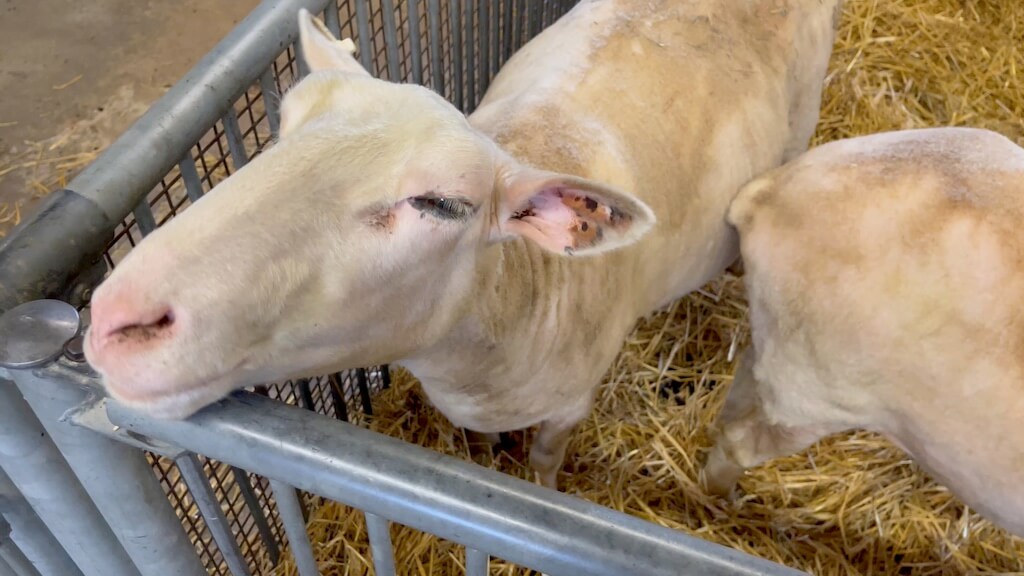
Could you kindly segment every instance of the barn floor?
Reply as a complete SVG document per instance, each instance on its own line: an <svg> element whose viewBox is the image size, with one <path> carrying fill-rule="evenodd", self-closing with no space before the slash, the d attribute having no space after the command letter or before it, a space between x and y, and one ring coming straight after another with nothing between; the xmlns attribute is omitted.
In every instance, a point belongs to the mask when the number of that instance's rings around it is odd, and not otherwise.
<svg viewBox="0 0 1024 576"><path fill-rule="evenodd" d="M154 0L93 0L85 3L54 0L0 0L0 195L0 237L8 232L18 218L55 184L60 185L107 146L253 8L259 0L181 0L173 3Z"/></svg>

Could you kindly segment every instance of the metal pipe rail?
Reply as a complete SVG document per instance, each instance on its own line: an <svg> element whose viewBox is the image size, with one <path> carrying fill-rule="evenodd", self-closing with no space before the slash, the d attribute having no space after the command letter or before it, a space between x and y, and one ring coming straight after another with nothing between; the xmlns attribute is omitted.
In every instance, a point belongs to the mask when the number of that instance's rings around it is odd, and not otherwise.
<svg viewBox="0 0 1024 576"><path fill-rule="evenodd" d="M489 555L556 576L643 574L653 576L686 574L791 576L800 572L458 459L253 393L237 392L181 422L151 418L104 397L98 377L76 352L81 339L75 308L55 300L27 303L0 317L0 376L13 381L25 399L17 398L9 385L3 385L7 422L39 414L49 435L39 434L39 423L24 422L0 437L4 466L20 489L40 511L50 510L44 520L65 546L86 537L109 548L104 554L83 547L68 550L86 574L160 574L169 567L176 574L202 573L155 483L155 479L129 449L140 448L175 459L234 576L250 574L195 457L196 452L269 479L301 576L318 575L295 488L349 505L365 513L374 563L380 576L396 573L388 522L397 522L466 546L467 574L474 576L485 574ZM46 498L70 496L61 488L30 489L41 480L26 467L42 457L54 463L45 481L69 479L68 466L89 494L71 494L72 501L47 506ZM13 342L5 335L15 327L25 339ZM73 424L96 433L72 430Z"/></svg>
<svg viewBox="0 0 1024 576"><path fill-rule="evenodd" d="M242 391L185 421L154 420L108 400L104 405L112 423L140 436L158 439L217 459L394 521L555 576L644 574L649 576L689 574L716 575L793 575L799 572L561 493L383 435Z"/></svg>
<svg viewBox="0 0 1024 576"><path fill-rule="evenodd" d="M474 576L485 574L489 555L557 576L642 574L793 575L797 571L467 462L253 393L238 392L183 421L156 420L105 398L97 375L77 352L82 339L78 315L72 306L52 299L24 304L0 317L0 377L14 381L24 400L7 384L1 385L5 421L18 423L0 438L3 465L51 529L86 574L162 574L166 568L183 575L203 573L151 474L131 448L148 450L176 461L233 575L242 576L250 573L193 452L269 478L301 576L319 574L307 534L296 488L352 506L365 512L374 563L379 575L395 574L395 563L388 522L397 522L466 546L467 574ZM41 459L52 463L40 478L28 467ZM64 482L59 486L35 487L41 482ZM73 472L88 496L72 481ZM96 433L71 429L73 424ZM34 423L33 412L44 421Z"/></svg>

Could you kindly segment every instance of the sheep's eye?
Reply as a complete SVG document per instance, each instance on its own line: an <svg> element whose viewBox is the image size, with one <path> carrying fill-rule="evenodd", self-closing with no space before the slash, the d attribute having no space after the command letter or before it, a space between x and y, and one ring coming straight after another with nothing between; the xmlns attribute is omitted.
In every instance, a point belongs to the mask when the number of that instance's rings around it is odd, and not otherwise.
<svg viewBox="0 0 1024 576"><path fill-rule="evenodd" d="M475 207L469 202L463 199L453 197L431 196L416 196L409 200L411 206L420 211L425 215L428 213L439 218L453 220L459 220L464 219L471 215L475 211Z"/></svg>

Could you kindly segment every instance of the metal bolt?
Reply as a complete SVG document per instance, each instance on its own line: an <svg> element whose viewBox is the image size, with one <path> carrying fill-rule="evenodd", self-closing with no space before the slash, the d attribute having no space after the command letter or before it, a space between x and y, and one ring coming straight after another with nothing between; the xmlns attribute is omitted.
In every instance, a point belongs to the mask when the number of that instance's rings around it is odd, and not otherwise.
<svg viewBox="0 0 1024 576"><path fill-rule="evenodd" d="M90 302L93 291L91 287L86 287L81 293L81 298L83 303L88 303Z"/></svg>
<svg viewBox="0 0 1024 576"><path fill-rule="evenodd" d="M66 342L63 349L64 356L69 360L77 363L85 361L84 348L84 339L82 335L78 335Z"/></svg>

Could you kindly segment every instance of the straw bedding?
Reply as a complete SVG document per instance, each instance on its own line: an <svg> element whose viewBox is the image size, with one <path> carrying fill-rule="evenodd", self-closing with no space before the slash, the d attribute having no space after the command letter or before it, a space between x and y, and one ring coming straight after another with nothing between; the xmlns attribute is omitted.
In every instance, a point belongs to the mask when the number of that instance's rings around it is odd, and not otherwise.
<svg viewBox="0 0 1024 576"><path fill-rule="evenodd" d="M719 409L734 368L734 351L749 338L744 292L739 278L728 275L639 323L605 381L595 409L574 435L560 481L564 491L663 525L816 574L967 574L1024 573L1024 542L992 526L921 472L905 454L877 435L861 432L834 436L792 457L778 459L751 471L740 483L746 496L734 506L706 495L698 480L700 465L709 443L706 430ZM847 0L823 100L821 120L815 143L883 130L942 125L968 125L994 129L1024 145L1024 94L1017 76L1024 71L1024 4L1015 0ZM423 401L417 382L399 372L394 387L376 399L373 429L452 455L469 458L465 437ZM324 575L373 573L362 515L338 504L326 503L312 514L308 528ZM463 574L463 548L400 526L392 528L399 574ZM525 455L501 453L488 465L518 477L528 478ZM525 574L529 572L492 559L491 574ZM290 562L274 573L296 574Z"/></svg>

